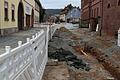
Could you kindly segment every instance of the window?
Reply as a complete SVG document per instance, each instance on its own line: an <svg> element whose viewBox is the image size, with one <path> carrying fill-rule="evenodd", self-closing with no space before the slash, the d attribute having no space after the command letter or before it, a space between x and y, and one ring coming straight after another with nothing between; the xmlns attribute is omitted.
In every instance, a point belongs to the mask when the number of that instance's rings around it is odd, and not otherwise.
<svg viewBox="0 0 120 80"><path fill-rule="evenodd" d="M92 17L94 16L94 12L92 8L92 13L91 11Z"/></svg>
<svg viewBox="0 0 120 80"><path fill-rule="evenodd" d="M8 2L5 1L4 8L5 21L6 21L10 20L8 18Z"/></svg>
<svg viewBox="0 0 120 80"><path fill-rule="evenodd" d="M118 6L120 6L120 0L118 0Z"/></svg>
<svg viewBox="0 0 120 80"><path fill-rule="evenodd" d="M96 7L94 10L94 17L96 17Z"/></svg>
<svg viewBox="0 0 120 80"><path fill-rule="evenodd" d="M108 8L110 8L111 7L110 2L107 7Z"/></svg>
<svg viewBox="0 0 120 80"><path fill-rule="evenodd" d="M93 13L91 9L91 17L93 17Z"/></svg>
<svg viewBox="0 0 120 80"><path fill-rule="evenodd" d="M15 7L12 3L12 21L15 21Z"/></svg>
<svg viewBox="0 0 120 80"><path fill-rule="evenodd" d="M94 8L93 10L93 18L95 14L94 12Z"/></svg>
<svg viewBox="0 0 120 80"><path fill-rule="evenodd" d="M97 18L99 14L99 8L97 8Z"/></svg>

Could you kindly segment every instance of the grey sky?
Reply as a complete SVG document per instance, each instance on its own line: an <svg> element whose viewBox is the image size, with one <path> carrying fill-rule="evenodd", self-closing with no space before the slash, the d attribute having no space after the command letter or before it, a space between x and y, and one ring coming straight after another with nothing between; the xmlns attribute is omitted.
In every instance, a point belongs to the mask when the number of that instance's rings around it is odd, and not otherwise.
<svg viewBox="0 0 120 80"><path fill-rule="evenodd" d="M67 5L71 3L73 6L80 6L81 2L80 1L82 0L40 0L41 3L44 8L49 9L55 9L59 8L57 9L63 8Z"/></svg>

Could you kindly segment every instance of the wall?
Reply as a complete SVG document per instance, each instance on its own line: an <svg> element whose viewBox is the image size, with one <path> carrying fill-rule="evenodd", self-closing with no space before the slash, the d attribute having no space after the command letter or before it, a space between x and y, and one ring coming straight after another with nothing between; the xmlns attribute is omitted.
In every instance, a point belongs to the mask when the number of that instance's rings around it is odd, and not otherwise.
<svg viewBox="0 0 120 80"><path fill-rule="evenodd" d="M61 20L65 21L65 14L61 14L60 17Z"/></svg>
<svg viewBox="0 0 120 80"><path fill-rule="evenodd" d="M91 4L91 17L97 18L98 16L101 17L102 15L102 10L101 9L102 7L101 3L102 5L101 0L94 0Z"/></svg>
<svg viewBox="0 0 120 80"><path fill-rule="evenodd" d="M82 20L86 20L89 19L89 0L82 0L81 3L81 18Z"/></svg>
<svg viewBox="0 0 120 80"><path fill-rule="evenodd" d="M32 13L32 9L35 10L35 1L33 0L23 0L24 12L24 17L25 15L24 20L24 25L26 28L26 14L30 15L31 17ZM29 11L26 10L29 8ZM35 14L35 11L34 12ZM30 22L31 22L31 21L30 20Z"/></svg>
<svg viewBox="0 0 120 80"><path fill-rule="evenodd" d="M36 23L34 24L39 23L39 17L40 15L39 14L40 8L38 4L36 2L35 4L35 16L34 23Z"/></svg>
<svg viewBox="0 0 120 80"><path fill-rule="evenodd" d="M81 19L84 20L90 19L92 17L97 18L97 17L102 15L102 12L101 7L102 9L101 4L101 0L91 0L91 3L90 0L88 1L83 0L82 5L81 3L82 7L81 10L82 8L81 13Z"/></svg>
<svg viewBox="0 0 120 80"><path fill-rule="evenodd" d="M1 12L1 29L15 27L17 27L17 13L18 9L17 8L19 0L7 0L8 4L8 17L9 21L5 21L4 18L4 0L1 0L0 4L1 6L0 10ZM12 16L11 11L11 5L14 4L15 6L15 21L10 20L12 19L11 14Z"/></svg>
<svg viewBox="0 0 120 80"><path fill-rule="evenodd" d="M89 7L85 7L87 8L82 9L81 14L81 19L84 20L88 20L89 18Z"/></svg>
<svg viewBox="0 0 120 80"><path fill-rule="evenodd" d="M110 1L106 0L103 0L103 33L105 33L105 35L113 37L117 37L117 33L120 27L120 6L118 6L118 0L108 0ZM108 8L108 4L110 4L110 8Z"/></svg>
<svg viewBox="0 0 120 80"><path fill-rule="evenodd" d="M2 8L1 6L0 9L0 28L1 30L1 26L2 18ZM2 2L0 2L0 4L2 7Z"/></svg>
<svg viewBox="0 0 120 80"><path fill-rule="evenodd" d="M73 8L71 11L70 10L66 16L66 19L73 18L79 19L80 17L80 10L77 8Z"/></svg>
<svg viewBox="0 0 120 80"><path fill-rule="evenodd" d="M35 18L34 23L39 23L39 12L35 10L35 16L34 20Z"/></svg>
<svg viewBox="0 0 120 80"><path fill-rule="evenodd" d="M120 0L92 0L94 1L90 3L92 4L89 3L91 5L90 10L91 8L91 17L93 18L97 18L97 16L101 17L100 21L100 25L102 28L102 35L104 35L112 37L117 38L117 34L120 27L120 5L118 5L118 1ZM85 1L87 0L81 0L83 1L82 4L82 12L81 16L82 20L90 19L89 18L89 8L88 2ZM94 13L98 12L94 10L97 8L99 8L98 13L98 15ZM108 8L108 3L110 6L110 8Z"/></svg>
<svg viewBox="0 0 120 80"><path fill-rule="evenodd" d="M0 5L1 6L0 9L0 35L2 35L11 33L19 31L18 30L18 6L20 2L21 1L23 3L24 13L24 27L26 27L26 14L30 15L30 19L31 19L32 11L33 8L35 14L35 1L33 0L5 0L1 0ZM5 15L4 8L4 2L7 1L8 3L8 19L10 20L6 21L5 22L4 15L5 17L4 13ZM12 21L12 8L11 7L13 3L15 7L15 13L14 11L15 17L15 21ZM39 17L39 16L38 12L36 15ZM30 20L30 27L32 25Z"/></svg>

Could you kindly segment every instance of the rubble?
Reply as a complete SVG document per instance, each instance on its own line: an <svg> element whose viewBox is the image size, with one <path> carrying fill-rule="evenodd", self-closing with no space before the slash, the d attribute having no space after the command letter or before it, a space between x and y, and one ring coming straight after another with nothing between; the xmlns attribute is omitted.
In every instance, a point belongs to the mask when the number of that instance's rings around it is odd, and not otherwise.
<svg viewBox="0 0 120 80"><path fill-rule="evenodd" d="M69 51L67 51L62 48L58 49L55 53L49 53L49 58L52 59L57 59L59 61L66 61L69 66L74 67L77 69L81 69L80 68L85 70L88 71L90 70L89 64L88 66L82 59L78 59L77 56L76 56L72 53Z"/></svg>
<svg viewBox="0 0 120 80"><path fill-rule="evenodd" d="M59 63L64 62L66 64L67 68L69 71L69 80L107 80L112 79L116 80L116 78L112 75L110 74L109 70L106 69L102 63L103 61L104 63L104 58L100 58L100 60L99 60L94 56L91 54L98 55L96 52L94 54L94 49L102 45L92 44L96 41L92 40L93 38L94 34L91 38L91 35L85 31L89 31L85 29L84 28L85 32L81 30L80 31L76 31L80 29L72 30L67 30L64 28L63 28L56 31L54 36L51 43L50 41L49 44L49 60L53 60L52 62L54 63L55 61L55 66L59 66ZM53 65L49 68L45 68L48 69L48 70L52 68L52 69L54 68ZM104 56L105 56L106 58L110 56L109 55L105 54ZM89 43L90 43L95 46L88 46ZM49 74L53 73L50 70ZM58 74L59 77L59 72L57 73L57 72L54 74ZM89 42L91 39L92 41L93 42ZM116 66L118 69L120 68ZM46 79L49 80L51 79ZM114 57L116 57L115 55ZM101 63L100 61L101 59ZM46 71L45 73L47 73ZM54 80L53 78L52 80ZM57 80L59 80L58 78ZM85 36L86 35L88 36Z"/></svg>
<svg viewBox="0 0 120 80"><path fill-rule="evenodd" d="M104 37L98 37L95 35L93 36L92 37L90 32L87 34L82 33L82 35L80 31L84 32L83 31L79 29L79 30L78 32L74 31L73 32L73 33L76 32L76 34L80 37L84 39L82 40L83 42L85 38L86 40L85 44L78 46L73 46L76 51L80 53L82 52L80 50L82 49L87 53L93 56L98 60L100 64L102 64L107 71L109 71L109 72L113 77L114 75L114 80L117 80L115 79L119 80L120 78L120 67L119 69L120 65L119 63L120 59L120 55L119 57L120 53L120 48L117 46L115 41L117 41L110 38ZM79 34L80 32L80 36Z"/></svg>

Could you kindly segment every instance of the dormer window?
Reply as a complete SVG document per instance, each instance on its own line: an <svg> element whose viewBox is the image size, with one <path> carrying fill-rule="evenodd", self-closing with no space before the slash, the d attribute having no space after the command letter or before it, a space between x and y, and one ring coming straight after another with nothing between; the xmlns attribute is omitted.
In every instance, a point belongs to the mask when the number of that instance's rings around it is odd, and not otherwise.
<svg viewBox="0 0 120 80"><path fill-rule="evenodd" d="M111 6L109 2L107 8L110 8Z"/></svg>

